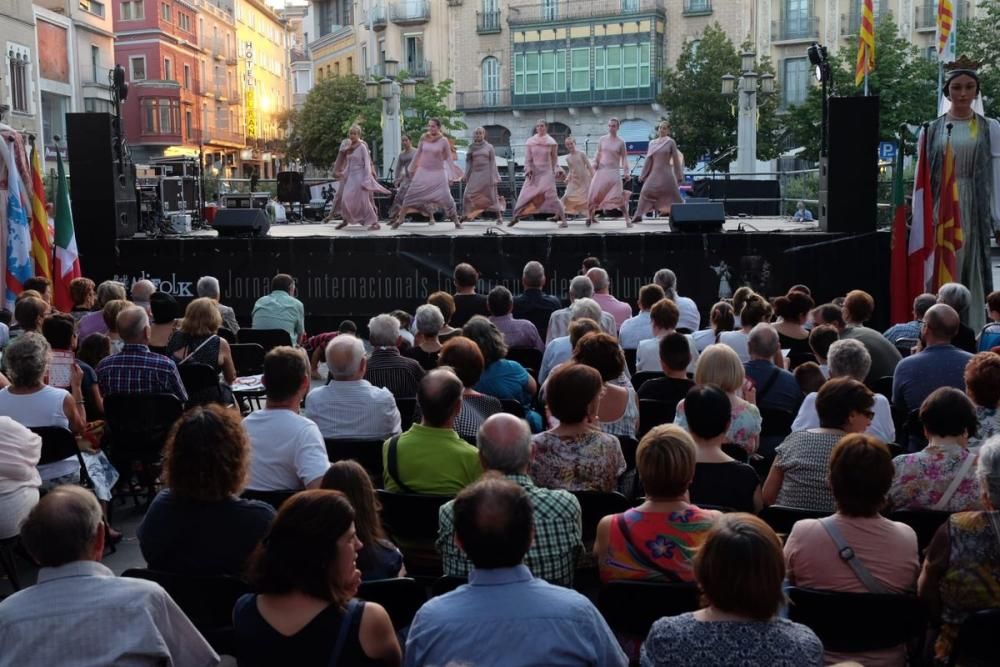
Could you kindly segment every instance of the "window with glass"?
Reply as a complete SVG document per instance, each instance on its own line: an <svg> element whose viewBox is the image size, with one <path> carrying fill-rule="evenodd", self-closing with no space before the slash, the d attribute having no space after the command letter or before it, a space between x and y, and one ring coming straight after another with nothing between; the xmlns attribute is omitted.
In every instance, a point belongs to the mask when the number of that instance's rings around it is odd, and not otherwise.
<svg viewBox="0 0 1000 667"><path fill-rule="evenodd" d="M144 56L137 56L129 58L130 70L130 81L141 81L146 80L146 62Z"/></svg>
<svg viewBox="0 0 1000 667"><path fill-rule="evenodd" d="M191 89L191 79L190 66L186 64L183 67L183 79L182 84L185 89Z"/></svg>
<svg viewBox="0 0 1000 667"><path fill-rule="evenodd" d="M170 4L166 3L161 3L161 16L162 20L170 22L172 19L172 8Z"/></svg>
<svg viewBox="0 0 1000 667"><path fill-rule="evenodd" d="M483 59L481 67L482 75L483 104L487 106L494 106L498 104L499 77L499 63L497 58L491 56Z"/></svg>
<svg viewBox="0 0 1000 667"><path fill-rule="evenodd" d="M526 61L525 54L521 53L514 54L514 94L523 94L526 88L525 81L526 77L525 64Z"/></svg>
<svg viewBox="0 0 1000 667"><path fill-rule="evenodd" d="M539 92L539 62L540 60L539 53L535 52L533 53L526 53L524 63L526 75L525 80L525 93L530 94Z"/></svg>
<svg viewBox="0 0 1000 667"><path fill-rule="evenodd" d="M625 88L648 87L651 83L651 49L649 43L636 44L614 45L595 48L594 90L613 90Z"/></svg>
<svg viewBox="0 0 1000 667"><path fill-rule="evenodd" d="M144 19L144 7L143 0L124 0L121 4L121 20L139 20Z"/></svg>
<svg viewBox="0 0 1000 667"><path fill-rule="evenodd" d="M143 132L149 134L179 134L180 128L179 101L166 98L142 98L140 102Z"/></svg>
<svg viewBox="0 0 1000 667"><path fill-rule="evenodd" d="M87 112L93 112L110 113L112 110L112 105L110 101L98 98L84 98L84 110Z"/></svg>
<svg viewBox="0 0 1000 667"><path fill-rule="evenodd" d="M782 38L792 38L808 36L812 19L811 0L784 0L784 10L785 29Z"/></svg>
<svg viewBox="0 0 1000 667"><path fill-rule="evenodd" d="M163 74L162 79L166 81L173 80L172 63L170 59L165 58L163 61Z"/></svg>
<svg viewBox="0 0 1000 667"><path fill-rule="evenodd" d="M404 53L405 61L401 66L411 74L421 75L425 74L423 63L424 59L423 54L423 38L422 34L404 36Z"/></svg>
<svg viewBox="0 0 1000 667"><path fill-rule="evenodd" d="M640 5L639 0L621 0L621 9L622 13L634 13L639 11Z"/></svg>
<svg viewBox="0 0 1000 667"><path fill-rule="evenodd" d="M186 32L190 32L190 18L187 14L179 12L178 15L178 27L182 30Z"/></svg>
<svg viewBox="0 0 1000 667"><path fill-rule="evenodd" d="M566 88L566 50L561 49L552 51L530 52L515 55L515 94L527 94L564 92Z"/></svg>
<svg viewBox="0 0 1000 667"><path fill-rule="evenodd" d="M559 17L559 11L558 0L543 0L542 5L542 9L543 19L549 21L557 20Z"/></svg>
<svg viewBox="0 0 1000 667"><path fill-rule="evenodd" d="M809 74L809 62L807 58L789 58L784 61L783 68L783 82L784 106L788 107L800 104L805 101L808 92Z"/></svg>
<svg viewBox="0 0 1000 667"><path fill-rule="evenodd" d="M590 48L575 48L571 49L570 64L570 90L577 92L590 90Z"/></svg>

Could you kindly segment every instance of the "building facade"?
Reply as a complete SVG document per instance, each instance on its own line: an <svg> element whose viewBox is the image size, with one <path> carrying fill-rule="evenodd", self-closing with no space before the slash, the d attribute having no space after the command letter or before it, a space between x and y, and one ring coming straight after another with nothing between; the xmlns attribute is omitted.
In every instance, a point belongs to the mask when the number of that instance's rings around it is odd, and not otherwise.
<svg viewBox="0 0 1000 667"><path fill-rule="evenodd" d="M0 17L0 42L4 49L4 68L0 90L1 102L11 107L3 116L4 123L24 133L39 136L41 129L41 104L38 83L38 52L36 44L36 28L33 8L30 0L8 0Z"/></svg>

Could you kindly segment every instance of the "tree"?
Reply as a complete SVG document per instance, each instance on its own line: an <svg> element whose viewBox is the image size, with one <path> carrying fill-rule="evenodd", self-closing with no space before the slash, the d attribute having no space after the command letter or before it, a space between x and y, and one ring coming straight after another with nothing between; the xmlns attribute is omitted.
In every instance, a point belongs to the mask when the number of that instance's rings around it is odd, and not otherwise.
<svg viewBox="0 0 1000 667"><path fill-rule="evenodd" d="M462 114L449 108L445 102L452 91L453 80L448 79L435 84L429 80L425 80L415 85L415 95L413 99L404 99L401 103L404 124L403 133L409 137L416 144L425 128L429 118L438 118L442 121L443 130L448 133L467 128L466 124L462 120ZM401 78L405 78L407 73L401 72Z"/></svg>
<svg viewBox="0 0 1000 667"><path fill-rule="evenodd" d="M997 27L1000 23L1000 0L981 0L978 4L978 18L960 21L957 27L957 55L965 54L982 63L980 70L980 82L986 116L996 118L1000 115L1000 52L996 50L997 38Z"/></svg>
<svg viewBox="0 0 1000 667"><path fill-rule="evenodd" d="M875 28L875 69L869 76L869 90L871 95L878 95L880 112L879 133L883 140L897 139L900 124L918 124L936 117L936 66L915 46L899 35L897 25L891 15L887 14L879 18ZM805 102L790 109L786 123L788 131L797 144L804 149L800 157L810 160L818 159L821 140L822 99L821 86L815 85L810 88ZM856 44L844 48L829 60L832 72L831 95L853 96L863 94L863 89L855 86L854 73L857 49ZM912 153L914 146L908 143L907 152Z"/></svg>
<svg viewBox="0 0 1000 667"><path fill-rule="evenodd" d="M376 152L370 141L377 136L380 140L379 122L375 122L373 129L371 119L373 104L366 99L365 88L361 79L354 75L330 77L319 81L310 91L302 108L289 119L290 130L287 141L289 157L300 160L321 169L331 168L336 159L340 144L346 137L351 124L362 121L364 137L369 141L374 158Z"/></svg>
<svg viewBox="0 0 1000 667"><path fill-rule="evenodd" d="M662 75L663 88L659 101L668 112L671 124L681 149L692 161L706 159L713 163L713 168L726 169L735 156L738 119L735 99L721 94L722 75L740 73L740 56L732 42L718 23L707 27L699 40L686 41L675 68L666 70ZM770 99L758 95L758 158L769 159L777 154L778 122L775 116L777 105L776 95ZM764 57L757 66L760 73L773 71L770 59Z"/></svg>

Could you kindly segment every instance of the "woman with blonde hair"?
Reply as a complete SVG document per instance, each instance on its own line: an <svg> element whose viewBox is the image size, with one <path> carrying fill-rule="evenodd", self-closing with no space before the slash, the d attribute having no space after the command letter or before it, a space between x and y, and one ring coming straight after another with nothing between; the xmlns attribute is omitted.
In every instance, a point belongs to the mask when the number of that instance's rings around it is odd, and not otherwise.
<svg viewBox="0 0 1000 667"><path fill-rule="evenodd" d="M721 388L728 396L732 407L731 422L726 439L727 443L736 444L751 454L755 452L758 446L762 420L759 410L755 404L756 390L752 385L746 382L745 369L736 352L726 345L714 344L708 346L698 359L694 378L696 385L714 384ZM681 400L677 407L674 423L686 429L687 425L684 408L684 400Z"/></svg>
<svg viewBox="0 0 1000 667"><path fill-rule="evenodd" d="M391 226L394 230L401 225L410 211L422 213L432 212L438 209L444 209L447 216L451 218L456 228L461 228L461 223L450 188L450 181L460 178L461 174L453 160L451 146L447 137L443 134L441 122L438 118L430 118L427 124L426 131L421 137L417 151L409 167L410 182L396 217Z"/></svg>
<svg viewBox="0 0 1000 667"><path fill-rule="evenodd" d="M670 213L672 205L682 201L678 183L683 182L684 172L683 160L673 139L670 135L670 123L664 120L657 125L657 138L653 139L649 144L642 172L639 177L642 187L636 211L628 223L629 227L642 220L644 215L655 210L666 214Z"/></svg>
<svg viewBox="0 0 1000 667"><path fill-rule="evenodd" d="M503 210L498 199L497 188L500 179L497 170L495 148L485 140L486 135L485 128L477 127L473 134L473 142L467 147L466 158L466 168L463 176L466 186L463 201L463 219L466 221L474 219L482 212L491 211L497 213L496 224L500 225L503 221Z"/></svg>
<svg viewBox="0 0 1000 667"><path fill-rule="evenodd" d="M380 185L373 174L371 158L367 145L361 140L362 131L359 125L355 124L350 127L347 139L341 144L334 167L334 175L339 185L337 200L339 204L335 204L333 212L339 211L343 219L335 228L341 229L352 223L358 224L371 230L379 229L377 214L372 202L373 194L377 192L387 195L391 192Z"/></svg>
<svg viewBox="0 0 1000 667"><path fill-rule="evenodd" d="M201 363L209 366L217 372L221 372L227 384L231 384L237 377L229 343L216 334L222 323L222 319L214 300L204 297L192 300L187 307L179 328L172 336L167 346L167 352L180 366L186 363Z"/></svg>
<svg viewBox="0 0 1000 667"><path fill-rule="evenodd" d="M549 213L555 215L559 221L559 227L566 227L565 210L557 195L556 178L561 171L558 165L558 144L548 133L547 121L540 120L535 123L535 134L525 142L525 160L524 183L518 196L513 212L513 216L508 226L512 227L524 216L536 213Z"/></svg>
<svg viewBox="0 0 1000 667"><path fill-rule="evenodd" d="M586 215L588 211L588 203L587 196L594 171L590 161L585 153L577 150L575 139L569 135L563 142L567 150L566 161L567 172L566 173L564 194L561 201L567 215Z"/></svg>

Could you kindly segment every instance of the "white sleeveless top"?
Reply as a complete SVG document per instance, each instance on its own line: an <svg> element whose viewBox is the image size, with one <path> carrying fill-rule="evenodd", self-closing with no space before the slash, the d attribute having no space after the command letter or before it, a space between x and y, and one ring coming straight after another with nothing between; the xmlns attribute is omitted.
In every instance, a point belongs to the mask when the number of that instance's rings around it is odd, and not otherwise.
<svg viewBox="0 0 1000 667"><path fill-rule="evenodd" d="M63 389L45 386L40 391L25 395L16 395L11 393L7 387L0 391L0 416L8 416L28 428L36 427L55 426L69 429L69 422L64 411L63 405L68 392ZM37 466L42 480L47 481L79 471L79 460L73 455L64 460Z"/></svg>

